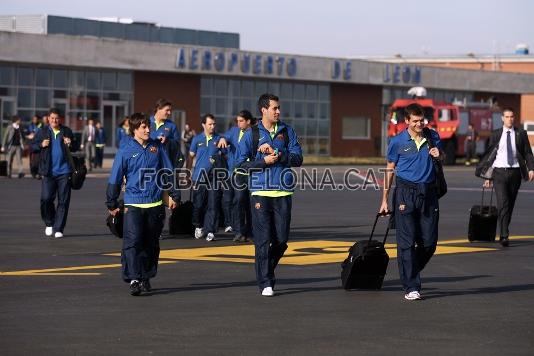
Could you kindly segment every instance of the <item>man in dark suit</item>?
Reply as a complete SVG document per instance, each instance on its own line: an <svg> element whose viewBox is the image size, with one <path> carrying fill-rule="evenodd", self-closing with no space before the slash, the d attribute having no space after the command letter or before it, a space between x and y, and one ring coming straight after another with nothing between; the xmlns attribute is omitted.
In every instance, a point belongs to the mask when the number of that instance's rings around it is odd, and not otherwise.
<svg viewBox="0 0 534 356"><path fill-rule="evenodd" d="M496 192L498 213L499 213L498 219L500 228L500 244L506 248L509 244L509 226L519 188L521 184L521 179L528 181L534 181L534 157L530 145L526 131L521 128L513 126L515 116L514 109L509 107L503 109L502 115L503 127L492 132L487 150L484 155L477 168L475 173L478 177L485 178L484 187L490 187L492 180Z"/></svg>

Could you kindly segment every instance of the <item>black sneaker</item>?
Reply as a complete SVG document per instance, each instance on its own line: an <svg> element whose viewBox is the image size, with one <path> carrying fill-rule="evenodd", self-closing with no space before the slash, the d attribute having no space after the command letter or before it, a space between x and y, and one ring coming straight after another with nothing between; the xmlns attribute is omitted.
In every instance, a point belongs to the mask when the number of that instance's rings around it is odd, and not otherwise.
<svg viewBox="0 0 534 356"><path fill-rule="evenodd" d="M133 296L139 296L141 293L141 286L139 282L140 281L135 280L130 283L130 294Z"/></svg>
<svg viewBox="0 0 534 356"><path fill-rule="evenodd" d="M141 288L143 292L151 292L151 285L149 280L147 279L141 281Z"/></svg>

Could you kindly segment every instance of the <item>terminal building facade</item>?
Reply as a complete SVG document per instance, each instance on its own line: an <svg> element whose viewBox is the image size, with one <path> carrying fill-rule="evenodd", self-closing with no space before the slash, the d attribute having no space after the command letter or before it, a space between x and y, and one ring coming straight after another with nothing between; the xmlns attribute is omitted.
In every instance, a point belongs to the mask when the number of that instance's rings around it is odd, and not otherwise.
<svg viewBox="0 0 534 356"><path fill-rule="evenodd" d="M429 97L442 100L486 101L498 96L500 105L522 109L522 95L534 94L534 74L524 74L424 66L417 63L396 63L351 59L317 57L275 53L252 52L239 49L239 34L166 28L146 23L122 23L42 15L38 16L0 16L0 109L3 128L13 114L17 114L28 120L35 114L44 114L51 107L59 107L69 126L79 131L88 117L100 120L107 132L107 144L111 151L115 145L115 128L125 115L140 111L150 113L157 98L166 98L173 102L173 118L181 129L187 122L199 132L201 114L212 113L217 117L218 131L225 131L240 110L246 109L259 116L256 104L259 95L268 91L281 97L282 120L296 128L305 154L331 156L379 156L383 154L386 138L385 110L394 99L407 96L405 91L414 86L425 86Z"/></svg>

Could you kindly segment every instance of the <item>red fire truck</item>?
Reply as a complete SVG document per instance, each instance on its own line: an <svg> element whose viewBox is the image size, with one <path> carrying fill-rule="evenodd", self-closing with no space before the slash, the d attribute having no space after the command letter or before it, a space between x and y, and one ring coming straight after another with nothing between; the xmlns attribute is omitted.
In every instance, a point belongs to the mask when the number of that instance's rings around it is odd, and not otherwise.
<svg viewBox="0 0 534 356"><path fill-rule="evenodd" d="M393 137L407 128L404 119L404 108L408 105L414 103L420 104L424 109L424 114L426 126L436 130L439 134L443 144L443 149L446 155L445 160L445 164L454 164L457 156L465 156L465 143L467 135L468 125L472 124L479 137L477 144L477 154L484 152L486 140L494 127L494 122L496 123L500 120L494 120L495 116L489 104L483 103L460 105L423 98L414 98L412 99L396 99L389 108L387 113L388 125L388 137Z"/></svg>

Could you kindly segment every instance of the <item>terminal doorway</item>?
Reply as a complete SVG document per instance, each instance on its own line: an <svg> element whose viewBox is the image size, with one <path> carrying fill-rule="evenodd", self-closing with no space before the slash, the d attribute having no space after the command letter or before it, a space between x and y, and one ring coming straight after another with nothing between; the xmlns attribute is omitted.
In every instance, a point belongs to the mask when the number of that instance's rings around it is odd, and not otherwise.
<svg viewBox="0 0 534 356"><path fill-rule="evenodd" d="M106 146L108 152L116 152L117 141L116 132L118 126L125 116L129 115L128 102L122 101L103 101L102 104L103 121L103 125L106 135Z"/></svg>

